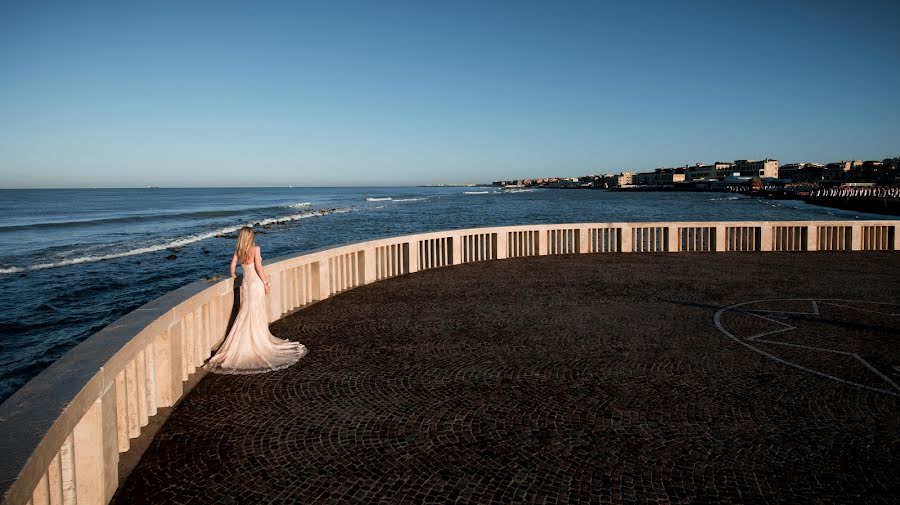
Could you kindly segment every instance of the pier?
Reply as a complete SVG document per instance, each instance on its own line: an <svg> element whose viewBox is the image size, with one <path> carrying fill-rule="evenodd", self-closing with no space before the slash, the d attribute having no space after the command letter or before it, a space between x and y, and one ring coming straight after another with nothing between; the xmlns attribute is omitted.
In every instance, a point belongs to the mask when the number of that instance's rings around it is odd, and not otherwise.
<svg viewBox="0 0 900 505"><path fill-rule="evenodd" d="M273 334L305 343L312 352L292 369L256 376L204 376L198 368L222 339L236 305L234 281L199 281L148 304L87 340L1 405L4 503L191 503L245 499L250 502L373 501L555 502L701 499L716 502L800 501L813 495L835 501L889 502L900 484L892 469L900 390L897 385L900 266L897 221L864 222L616 223L548 225L446 231L365 242L270 261L266 267L274 287L269 299ZM160 413L169 417L161 427L151 421ZM125 461L146 449L134 466Z"/></svg>

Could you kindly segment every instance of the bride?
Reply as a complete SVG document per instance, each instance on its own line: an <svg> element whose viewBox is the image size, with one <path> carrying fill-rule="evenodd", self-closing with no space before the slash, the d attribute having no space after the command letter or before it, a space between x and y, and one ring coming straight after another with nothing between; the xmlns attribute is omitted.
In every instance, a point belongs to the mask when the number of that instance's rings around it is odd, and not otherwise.
<svg viewBox="0 0 900 505"><path fill-rule="evenodd" d="M230 267L231 277L235 277L236 264L240 261L244 274L240 289L240 308L233 325L220 348L204 367L215 373L234 374L248 374L259 373L286 368L295 363L307 353L306 347L300 343L279 339L269 332L265 298L270 289L262 264L260 247L255 244L254 233L251 227L244 227L240 230Z"/></svg>

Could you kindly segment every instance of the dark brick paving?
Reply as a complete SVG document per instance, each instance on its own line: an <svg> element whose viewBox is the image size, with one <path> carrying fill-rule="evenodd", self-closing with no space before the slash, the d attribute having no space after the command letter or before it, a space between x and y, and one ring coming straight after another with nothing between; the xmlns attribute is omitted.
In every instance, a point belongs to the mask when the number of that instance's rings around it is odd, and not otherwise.
<svg viewBox="0 0 900 505"><path fill-rule="evenodd" d="M271 326L275 334L306 343L311 354L289 370L254 376L209 376L177 407L115 499L116 503L567 503L897 503L900 492L900 398L890 393L890 382L900 380L897 305L900 300L900 255L889 253L698 254L541 257L472 264L421 273L358 288L287 317ZM770 298L855 300L838 306L819 302L820 316L809 315L810 300L759 303L723 313L722 324L736 339L719 332L712 318L720 308L743 302ZM754 343L771 357L741 345L749 337L779 328L778 321L799 329L771 337L794 345ZM811 349L817 347L860 354L883 378L848 355ZM814 372L885 390L880 392L825 377Z"/></svg>

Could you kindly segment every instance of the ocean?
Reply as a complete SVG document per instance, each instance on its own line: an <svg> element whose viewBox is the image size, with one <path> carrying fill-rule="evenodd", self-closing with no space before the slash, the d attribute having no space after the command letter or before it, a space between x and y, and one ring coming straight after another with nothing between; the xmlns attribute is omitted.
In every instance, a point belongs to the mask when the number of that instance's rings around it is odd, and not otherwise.
<svg viewBox="0 0 900 505"><path fill-rule="evenodd" d="M182 285L217 274L227 274L234 243L234 232L243 225L259 223L257 239L265 258L297 254L320 247L402 234L448 229L519 224L578 222L881 219L885 216L817 207L798 201L771 201L724 193L624 192L543 189L504 191L494 188L428 187L377 187L363 188L98 189L0 190L0 402L82 340L135 308Z"/></svg>

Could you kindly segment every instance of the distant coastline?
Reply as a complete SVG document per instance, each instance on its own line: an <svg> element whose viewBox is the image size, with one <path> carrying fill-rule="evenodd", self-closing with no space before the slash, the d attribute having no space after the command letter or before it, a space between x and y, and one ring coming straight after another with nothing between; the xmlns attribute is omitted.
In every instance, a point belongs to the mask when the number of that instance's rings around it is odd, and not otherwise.
<svg viewBox="0 0 900 505"><path fill-rule="evenodd" d="M681 167L659 168L651 172L622 172L618 174L588 175L577 177L552 177L493 181L492 186L504 188L600 189L616 191L638 191L730 192L773 199L794 199L820 206L889 215L900 215L900 156L881 160L847 160L823 164L805 162L781 164L776 159L752 160L746 159L708 164L697 163Z"/></svg>
<svg viewBox="0 0 900 505"><path fill-rule="evenodd" d="M715 190L737 185L804 184L817 187L830 187L843 184L872 184L876 186L900 187L900 156L878 160L845 160L824 164L805 162L781 164L778 159L767 158L762 160L740 159L729 162L716 161L710 164L695 163L677 167L663 167L644 172L630 171L600 175L584 175L576 177L557 177L525 178L493 181L492 186L539 187L570 189L618 189L645 188Z"/></svg>
<svg viewBox="0 0 900 505"><path fill-rule="evenodd" d="M414 187L433 188L443 188L466 187L489 187L493 184L479 183L453 183L449 184L432 184L418 185Z"/></svg>

